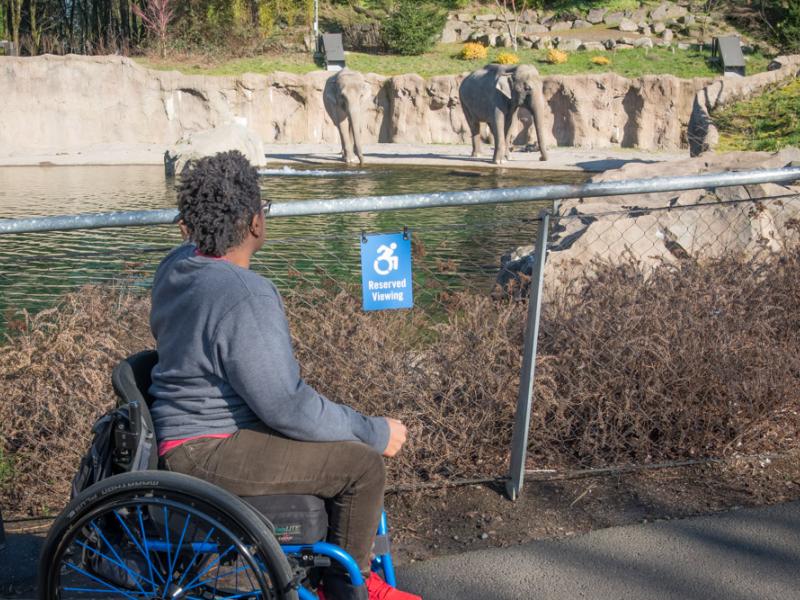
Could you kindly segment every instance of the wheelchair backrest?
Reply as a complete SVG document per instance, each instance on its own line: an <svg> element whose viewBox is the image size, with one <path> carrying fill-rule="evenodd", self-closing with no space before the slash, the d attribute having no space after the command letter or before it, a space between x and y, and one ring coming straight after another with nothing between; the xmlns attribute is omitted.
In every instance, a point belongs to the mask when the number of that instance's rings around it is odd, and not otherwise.
<svg viewBox="0 0 800 600"><path fill-rule="evenodd" d="M118 398L117 405L119 409L127 409L129 420L125 431L118 431L115 437L115 449L119 458L119 466L124 470L135 470L141 468L156 469L158 465L158 457L155 448L155 431L149 409L153 401L148 391L152 381L151 373L158 360L157 352L153 350L145 350L123 359L112 371L112 385ZM130 453L126 461L126 448Z"/></svg>
<svg viewBox="0 0 800 600"><path fill-rule="evenodd" d="M123 359L112 371L112 383L114 390L118 397L118 407L133 401L137 401L148 408L153 403L148 391L152 382L151 373L158 360L157 352L152 350L146 350Z"/></svg>

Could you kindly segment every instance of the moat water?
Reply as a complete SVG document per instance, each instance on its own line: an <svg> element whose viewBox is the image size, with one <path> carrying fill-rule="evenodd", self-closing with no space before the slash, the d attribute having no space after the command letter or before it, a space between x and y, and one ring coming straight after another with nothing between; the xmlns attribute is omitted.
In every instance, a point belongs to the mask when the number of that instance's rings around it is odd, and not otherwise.
<svg viewBox="0 0 800 600"><path fill-rule="evenodd" d="M286 288L299 278L313 281L325 277L351 282L359 280L359 243L361 232L393 232L408 227L416 243L415 273L437 273L438 281L451 279L454 286L474 285L488 288L497 271L501 254L534 241L536 229L535 216L548 203L527 202L510 204L268 219L268 241L252 266ZM54 304L60 295L87 283L124 281L146 291L155 265L180 239L175 226L152 226L0 236L0 328L8 312L23 309L34 311ZM129 166L97 167L0 167L0 218L175 207L175 183L166 180L160 167ZM316 166L305 168L273 167L261 177L262 195L276 203L312 199L425 192L466 190L580 182L586 179L583 173L398 166L350 169ZM426 280L416 282L419 293L425 294Z"/></svg>

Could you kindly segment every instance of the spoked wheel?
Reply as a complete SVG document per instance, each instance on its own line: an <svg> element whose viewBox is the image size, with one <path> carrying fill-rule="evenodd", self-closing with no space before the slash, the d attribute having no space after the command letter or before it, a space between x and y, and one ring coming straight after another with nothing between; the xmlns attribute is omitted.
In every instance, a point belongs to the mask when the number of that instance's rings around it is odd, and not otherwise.
<svg viewBox="0 0 800 600"><path fill-rule="evenodd" d="M42 551L39 573L39 597L43 600L124 598L128 600L270 600L297 599L296 591L291 587L292 575L290 566L268 526L259 514L237 497L198 479L180 474L160 471L147 471L118 475L94 485L75 498L54 523Z"/></svg>

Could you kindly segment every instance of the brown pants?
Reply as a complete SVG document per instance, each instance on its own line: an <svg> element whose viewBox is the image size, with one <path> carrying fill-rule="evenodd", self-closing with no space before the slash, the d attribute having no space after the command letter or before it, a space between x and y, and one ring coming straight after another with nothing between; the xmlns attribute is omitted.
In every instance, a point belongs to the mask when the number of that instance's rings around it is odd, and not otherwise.
<svg viewBox="0 0 800 600"><path fill-rule="evenodd" d="M169 470L198 477L240 496L295 494L315 495L329 500L329 530L327 540L342 547L354 558L365 573L369 570L371 548L378 524L383 501L385 476L383 458L369 446L356 442L340 442L318 443L292 440L268 429L244 429L225 439L200 439L187 442L167 452L163 458L164 466Z"/></svg>

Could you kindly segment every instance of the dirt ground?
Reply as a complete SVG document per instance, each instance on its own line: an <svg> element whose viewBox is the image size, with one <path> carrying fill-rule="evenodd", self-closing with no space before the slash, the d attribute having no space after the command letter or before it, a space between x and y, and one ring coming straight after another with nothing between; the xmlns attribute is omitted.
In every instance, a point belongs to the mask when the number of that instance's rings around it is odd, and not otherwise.
<svg viewBox="0 0 800 600"><path fill-rule="evenodd" d="M409 493L394 493L387 496L386 506L391 525L395 560L401 565L434 557L485 548L510 546L534 540L570 537L597 529L647 522L682 518L749 507L777 504L800 499L800 450L779 457L756 459L735 459L728 462L563 480L540 481L526 480L521 498L516 503L506 499L502 482Z"/></svg>

